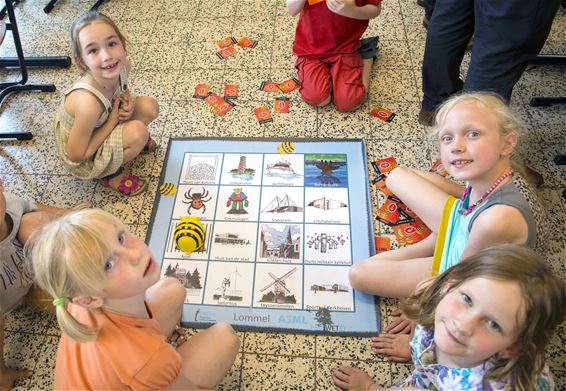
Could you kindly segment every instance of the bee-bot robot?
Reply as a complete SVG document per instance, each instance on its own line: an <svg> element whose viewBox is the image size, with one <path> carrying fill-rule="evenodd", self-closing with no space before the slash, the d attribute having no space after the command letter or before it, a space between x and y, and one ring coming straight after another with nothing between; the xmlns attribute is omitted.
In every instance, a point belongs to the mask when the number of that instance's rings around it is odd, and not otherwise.
<svg viewBox="0 0 566 391"><path fill-rule="evenodd" d="M179 223L177 223L174 235L174 239L177 246L183 252L188 255L202 247L205 237L205 230L204 226L198 217L194 216L189 217L181 215Z"/></svg>

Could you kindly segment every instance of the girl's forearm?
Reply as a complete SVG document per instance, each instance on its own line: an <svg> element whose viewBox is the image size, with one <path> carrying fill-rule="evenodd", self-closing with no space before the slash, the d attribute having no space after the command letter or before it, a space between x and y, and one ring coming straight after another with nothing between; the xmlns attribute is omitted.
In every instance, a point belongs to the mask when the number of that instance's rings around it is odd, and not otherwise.
<svg viewBox="0 0 566 391"><path fill-rule="evenodd" d="M109 118L101 127L94 131L86 149L83 160L91 158L97 151L118 124L118 121L111 120L110 116Z"/></svg>
<svg viewBox="0 0 566 391"><path fill-rule="evenodd" d="M381 10L381 4L375 5L368 4L359 7L355 7L353 14L349 16L354 19L363 20L368 20L372 19L376 17L380 14Z"/></svg>

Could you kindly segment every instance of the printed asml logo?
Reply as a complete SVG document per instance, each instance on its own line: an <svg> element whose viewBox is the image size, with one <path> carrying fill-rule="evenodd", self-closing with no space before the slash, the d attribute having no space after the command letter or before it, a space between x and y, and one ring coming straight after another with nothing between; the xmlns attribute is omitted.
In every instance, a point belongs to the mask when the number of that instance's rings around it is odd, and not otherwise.
<svg viewBox="0 0 566 391"><path fill-rule="evenodd" d="M298 315L280 315L278 319L278 323L293 324L307 324L307 322L304 316Z"/></svg>

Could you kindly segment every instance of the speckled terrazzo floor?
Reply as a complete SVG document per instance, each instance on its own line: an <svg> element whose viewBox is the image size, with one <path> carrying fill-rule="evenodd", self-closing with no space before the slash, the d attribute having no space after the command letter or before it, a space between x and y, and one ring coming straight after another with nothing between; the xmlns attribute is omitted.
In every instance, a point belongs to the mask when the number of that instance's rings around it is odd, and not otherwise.
<svg viewBox="0 0 566 391"><path fill-rule="evenodd" d="M130 166L133 173L150 178L151 188L145 195L133 198L122 197L91 181L82 181L67 175L55 157L51 123L60 98L59 93L38 93L12 94L0 107L0 128L2 132L30 130L35 138L28 142L0 142L0 174L8 191L39 202L66 207L85 199L119 216L142 238L145 234L169 136L365 137L370 160L394 155L401 164L427 169L435 159L435 145L428 139L426 129L416 121L421 93L420 68L426 32L421 25L423 12L414 0L385 0L381 17L371 22L366 35L380 35L379 59L373 69L369 102L356 112L340 115L333 106L317 109L304 105L296 91L291 94L291 113L286 116L276 116L274 123L258 126L252 111L252 107L271 104L271 97L256 88L261 80L284 80L295 75L291 48L296 20L286 14L284 0L111 0L100 9L115 20L129 40L129 54L135 64L131 84L136 93L157 96L162 113L150 129L162 148L138 159ZM240 334L243 346L234 366L220 388L232 390L326 390L331 389L330 370L340 363L359 366L372 374L379 385L387 385L406 376L411 367L407 364L393 364L371 354L367 339L245 332ZM549 211L551 253L549 259L556 271L565 278L565 202L560 193L566 185L566 168L554 166L552 159L557 152L566 152L566 107L531 108L527 103L532 95L566 95L565 67L539 67L527 71L516 87L512 103L527 124L529 132L522 145L521 152L526 161L544 175L545 184L541 191ZM33 378L18 383L17 389L50 389L59 332L53 317L22 307L7 315L6 356L9 365L34 369ZM74 17L87 10L93 0L62 0L49 15L43 14L43 1L26 0L15 6L26 55L70 55L67 31ZM229 80L241 84L237 108L222 118L215 117L205 105L190 96L199 82L209 82L217 91ZM560 390L566 388L566 327L563 323L547 353ZM250 37L260 41L256 49L243 51L224 61L215 57L216 41L227 36ZM75 67L68 69L30 69L30 82L54 82L59 92L68 87L79 74ZM544 53L566 54L566 12L560 9ZM398 113L393 122L387 123L371 118L368 113L371 104L379 104ZM9 31L0 51L0 56L15 55ZM380 308L386 322L394 301L385 301ZM2 71L1 78L6 81L18 78L15 73ZM376 226L376 232L389 233L382 227Z"/></svg>

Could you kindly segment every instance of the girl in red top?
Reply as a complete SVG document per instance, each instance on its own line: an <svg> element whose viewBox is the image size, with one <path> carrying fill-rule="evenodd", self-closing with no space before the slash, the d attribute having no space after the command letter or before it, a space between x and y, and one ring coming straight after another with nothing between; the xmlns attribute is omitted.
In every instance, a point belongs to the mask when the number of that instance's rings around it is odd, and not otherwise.
<svg viewBox="0 0 566 391"><path fill-rule="evenodd" d="M325 106L332 100L339 111L345 112L357 109L365 99L368 89L373 58L363 59L358 51L360 44L360 39L367 27L370 19L377 17L381 11L381 0L305 0L287 0L287 10L291 17L300 13L293 46L293 54L298 57L295 65L301 85L300 92L304 101L314 106Z"/></svg>

